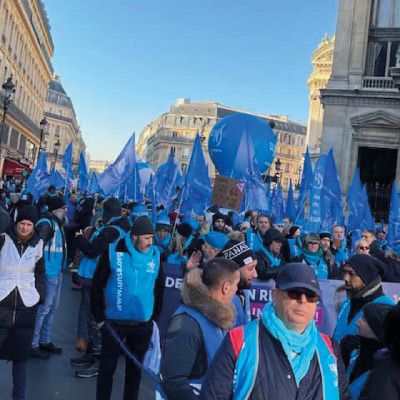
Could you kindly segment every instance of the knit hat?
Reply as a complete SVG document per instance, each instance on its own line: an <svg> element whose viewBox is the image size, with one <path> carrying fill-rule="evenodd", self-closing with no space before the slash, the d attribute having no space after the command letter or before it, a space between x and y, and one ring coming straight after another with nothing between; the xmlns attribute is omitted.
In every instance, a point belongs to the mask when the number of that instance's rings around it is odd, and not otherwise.
<svg viewBox="0 0 400 400"><path fill-rule="evenodd" d="M216 212L212 217L212 224L215 225L213 224L217 221L216 220L220 219L224 220L225 223L226 221L226 216L219 212Z"/></svg>
<svg viewBox="0 0 400 400"><path fill-rule="evenodd" d="M312 242L321 244L320 243L320 236L318 234L314 233L310 233L306 235L304 239L304 244L305 246L310 243Z"/></svg>
<svg viewBox="0 0 400 400"><path fill-rule="evenodd" d="M331 241L332 236L330 232L322 231L324 232L320 232L319 235L320 239L329 238Z"/></svg>
<svg viewBox="0 0 400 400"><path fill-rule="evenodd" d="M149 218L145 216L139 216L134 222L131 228L131 232L132 234L137 236L144 235L154 234L154 229L152 224Z"/></svg>
<svg viewBox="0 0 400 400"><path fill-rule="evenodd" d="M297 230L301 228L300 227L296 225L294 225L289 228L289 234L291 238Z"/></svg>
<svg viewBox="0 0 400 400"><path fill-rule="evenodd" d="M193 231L191 225L187 223L184 222L177 225L177 230L180 235L186 238L190 237Z"/></svg>
<svg viewBox="0 0 400 400"><path fill-rule="evenodd" d="M222 251L222 256L225 258L233 261L241 267L245 266L256 260L256 257L253 251L247 246L245 242L236 240L229 240L224 247Z"/></svg>
<svg viewBox="0 0 400 400"><path fill-rule="evenodd" d="M271 228L265 233L264 238L264 242L267 246L271 244L272 241L278 241L283 242L284 237L283 236L278 230L274 228Z"/></svg>
<svg viewBox="0 0 400 400"><path fill-rule="evenodd" d="M48 199L48 211L50 212L64 207L65 205L66 207L66 203L63 197L61 196L55 196Z"/></svg>
<svg viewBox="0 0 400 400"><path fill-rule="evenodd" d="M121 203L117 198L111 197L106 200L103 204L103 222L107 223L111 218L117 217L121 215Z"/></svg>
<svg viewBox="0 0 400 400"><path fill-rule="evenodd" d="M346 261L346 264L350 265L365 284L367 285L383 274L385 266L381 261L376 258L366 254L356 254L358 255L353 255L350 259Z"/></svg>
<svg viewBox="0 0 400 400"><path fill-rule="evenodd" d="M229 240L227 236L219 232L209 232L208 234L203 237L204 241L210 246L218 250L222 250L228 241Z"/></svg>
<svg viewBox="0 0 400 400"><path fill-rule="evenodd" d="M18 210L17 218L16 219L16 223L18 223L24 220L27 220L35 224L37 223L38 217L36 208L33 206L25 206Z"/></svg>
<svg viewBox="0 0 400 400"><path fill-rule="evenodd" d="M384 328L384 323L389 311L395 306L393 305L374 303L370 302L363 307L363 313L366 321L373 332L381 342L383 342L385 333Z"/></svg>

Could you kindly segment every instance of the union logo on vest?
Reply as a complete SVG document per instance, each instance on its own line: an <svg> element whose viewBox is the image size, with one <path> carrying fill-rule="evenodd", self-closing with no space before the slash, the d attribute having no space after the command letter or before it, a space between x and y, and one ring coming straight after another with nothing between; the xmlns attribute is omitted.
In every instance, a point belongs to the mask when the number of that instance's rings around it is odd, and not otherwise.
<svg viewBox="0 0 400 400"><path fill-rule="evenodd" d="M148 264L147 262L147 268L146 272L153 273L155 272L155 268L156 264L152 259Z"/></svg>

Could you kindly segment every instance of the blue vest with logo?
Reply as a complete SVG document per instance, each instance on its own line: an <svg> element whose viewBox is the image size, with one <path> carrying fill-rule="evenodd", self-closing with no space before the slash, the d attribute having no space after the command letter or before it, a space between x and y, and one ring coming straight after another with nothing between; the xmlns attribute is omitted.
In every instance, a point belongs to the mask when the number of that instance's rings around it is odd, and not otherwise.
<svg viewBox="0 0 400 400"><path fill-rule="evenodd" d="M65 244L64 235L58 224L54 221L48 218L42 218L37 222L37 226L38 225L45 222L50 225L54 233L44 247L43 253L45 266L45 273L46 277L57 277L60 275L66 259L66 251Z"/></svg>
<svg viewBox="0 0 400 400"><path fill-rule="evenodd" d="M251 394L256 380L259 364L259 320L257 319L244 326L244 341L236 362L234 375L233 390L233 400L247 400ZM316 351L322 379L323 395L323 400L339 400L338 376L336 358L321 335L322 334L318 334Z"/></svg>
<svg viewBox="0 0 400 400"><path fill-rule="evenodd" d="M99 257L92 258L85 256L81 259L78 271L78 275L83 278L89 279L93 279L93 277L97 264ZM106 226L102 226L94 232L90 238L91 244L93 241L100 233ZM113 227L119 231L119 237L115 240L117 241L125 236L126 232L121 228L113 225Z"/></svg>
<svg viewBox="0 0 400 400"><path fill-rule="evenodd" d="M348 317L350 310L350 300L346 299L342 304L339 311L338 315L337 324L333 336L333 340L338 343L340 342L342 338L348 335L357 335L357 331L358 333L356 322L363 316L363 312L364 311L360 310L349 323L348 321ZM394 301L390 297L386 295L382 295L371 302L374 303L394 305Z"/></svg>
<svg viewBox="0 0 400 400"><path fill-rule="evenodd" d="M151 246L147 253L143 253L136 250L131 240L131 235L126 235L124 239L128 251L124 252L118 252L116 248L118 241L112 243L109 247L109 254L111 274L105 289L105 313L107 319L136 321L141 322L145 322L149 320L153 312L154 302L154 286L158 273L160 261L159 251L155 246Z"/></svg>
<svg viewBox="0 0 400 400"><path fill-rule="evenodd" d="M245 289L243 292L245 298L244 307L239 295L236 294L233 298L232 302L236 310L237 317L234 326L235 327L243 325L251 321L250 298L249 290Z"/></svg>

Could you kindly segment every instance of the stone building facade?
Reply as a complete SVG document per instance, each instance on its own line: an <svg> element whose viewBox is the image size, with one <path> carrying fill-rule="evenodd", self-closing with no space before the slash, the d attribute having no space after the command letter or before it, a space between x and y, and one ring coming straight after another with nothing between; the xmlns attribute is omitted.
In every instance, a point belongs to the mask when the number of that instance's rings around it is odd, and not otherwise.
<svg viewBox="0 0 400 400"><path fill-rule="evenodd" d="M148 162L154 170L167 159L169 153L172 147L175 152L175 158L181 166L182 173L186 171L189 161L195 135L198 131L202 139L204 152L211 176L215 176L215 168L209 156L207 147L209 135L215 123L221 118L232 113L239 112L255 115L267 121L271 121L275 123L274 131L278 137L276 161L279 157L281 163L280 176L283 187L287 190L291 177L294 183L298 182L300 175L303 155L305 151L306 127L302 125L289 120L287 116L271 115L264 115L225 106L215 102L192 102L188 99L178 99L177 103L170 108L169 112L164 113L146 126L140 133L136 148L139 157ZM272 164L270 174L275 174L275 163Z"/></svg>
<svg viewBox="0 0 400 400"><path fill-rule="evenodd" d="M40 138L39 122L42 120L48 85L53 76L53 68L51 63L54 47L51 35L50 27L44 5L41 0L2 0L0 4L0 84L4 83L11 75L15 88L14 102L9 106L2 135L2 153L0 157L0 172L3 171L4 162L12 162L32 167L37 155ZM3 97L1 96L0 116L3 117Z"/></svg>
<svg viewBox="0 0 400 400"><path fill-rule="evenodd" d="M346 192L356 168L360 168L361 178L369 190L371 204L374 200L373 196L380 191L386 196L392 182L400 183L400 93L395 87L390 71L396 65L400 66L400 0L339 0L339 6L331 77L326 88L321 91L321 100L324 106L324 115L321 153L333 148L343 188ZM380 211L385 207L381 206Z"/></svg>
<svg viewBox="0 0 400 400"><path fill-rule="evenodd" d="M45 148L47 152L49 166L54 167L59 170L62 170L62 161L65 150L72 140L73 146L73 154L72 159L74 166L78 165L81 152L85 153L85 143L82 137L72 102L70 98L65 91L58 76L54 76L53 80L49 84L45 106L45 110L44 114L48 123L48 134L46 139Z"/></svg>

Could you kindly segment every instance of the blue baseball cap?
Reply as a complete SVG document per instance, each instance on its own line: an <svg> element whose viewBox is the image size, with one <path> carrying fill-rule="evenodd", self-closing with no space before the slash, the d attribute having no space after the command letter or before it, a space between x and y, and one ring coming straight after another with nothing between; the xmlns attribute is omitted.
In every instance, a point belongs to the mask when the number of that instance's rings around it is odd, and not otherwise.
<svg viewBox="0 0 400 400"><path fill-rule="evenodd" d="M205 242L206 243L210 246L215 248L219 250L222 250L227 243L229 239L227 236L219 232L210 232L203 237L203 238Z"/></svg>
<svg viewBox="0 0 400 400"><path fill-rule="evenodd" d="M276 279L276 286L278 289L285 290L296 288L304 288L310 290L320 296L320 288L318 280L312 267L304 263L286 263L283 267L279 272Z"/></svg>

